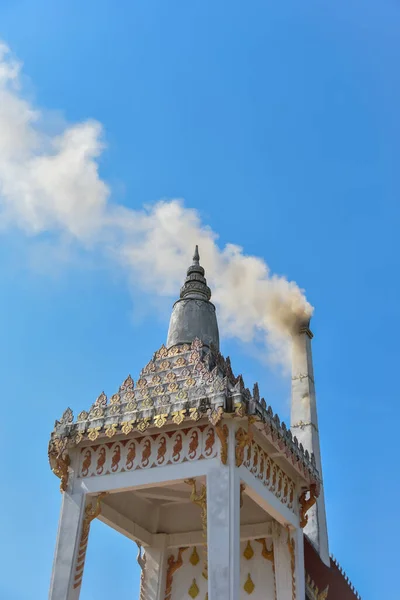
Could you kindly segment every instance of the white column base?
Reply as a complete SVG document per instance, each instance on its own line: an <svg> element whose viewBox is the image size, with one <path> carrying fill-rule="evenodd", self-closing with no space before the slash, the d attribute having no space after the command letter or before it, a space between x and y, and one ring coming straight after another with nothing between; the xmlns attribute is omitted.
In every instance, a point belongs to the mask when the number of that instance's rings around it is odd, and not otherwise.
<svg viewBox="0 0 400 600"><path fill-rule="evenodd" d="M81 526L85 507L85 495L81 493L71 495L65 492L62 497L62 504L57 537L49 595L49 600L78 600L80 591L80 588L73 590L77 552L79 547Z"/></svg>

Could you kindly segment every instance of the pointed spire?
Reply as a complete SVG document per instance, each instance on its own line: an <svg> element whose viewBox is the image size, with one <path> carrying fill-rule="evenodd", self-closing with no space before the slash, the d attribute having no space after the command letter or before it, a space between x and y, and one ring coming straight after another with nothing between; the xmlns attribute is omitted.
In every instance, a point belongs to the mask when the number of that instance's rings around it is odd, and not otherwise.
<svg viewBox="0 0 400 600"><path fill-rule="evenodd" d="M200 259L198 247L196 244L192 265L188 268L185 282L180 291L180 298L183 299L190 298L209 301L211 297L211 291L207 284L206 278L204 277L205 273L204 269L200 264Z"/></svg>
<svg viewBox="0 0 400 600"><path fill-rule="evenodd" d="M197 266L199 266L200 257L199 254L198 245L196 245L195 248L195 250L193 258L193 264Z"/></svg>
<svg viewBox="0 0 400 600"><path fill-rule="evenodd" d="M207 347L212 345L219 350L219 339L218 326L214 306L210 301L211 295L211 291L207 284L204 268L200 264L200 258L198 246L196 244L192 264L188 269L185 281L180 291L180 298L174 305L170 320L170 324L167 341L167 347L187 343L191 343L194 339L199 338Z"/></svg>

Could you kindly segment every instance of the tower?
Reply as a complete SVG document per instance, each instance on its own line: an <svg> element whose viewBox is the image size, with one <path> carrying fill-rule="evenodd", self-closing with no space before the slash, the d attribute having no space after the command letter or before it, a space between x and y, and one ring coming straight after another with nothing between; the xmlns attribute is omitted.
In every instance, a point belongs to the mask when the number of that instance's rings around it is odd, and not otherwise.
<svg viewBox="0 0 400 600"><path fill-rule="evenodd" d="M315 458L298 440L260 396L257 383L251 392L245 387L242 377L234 375L229 359L219 353L219 335L215 310L197 248L180 295L172 311L167 344L161 346L142 370L136 383L129 375L109 400L103 392L87 411L82 411L75 421L69 408L56 423L49 443L49 459L53 471L60 479L62 504L50 590L49 600L78 600L81 586L92 519L98 518L139 545L138 562L142 570L139 600L180 600L184 598L216 600L242 600L251 595L256 600L304 600L322 600L327 597L332 573L331 565L325 566L302 532L322 488ZM341 592L329 600L350 600L357 595L346 595ZM306 572L305 549L313 572Z"/></svg>

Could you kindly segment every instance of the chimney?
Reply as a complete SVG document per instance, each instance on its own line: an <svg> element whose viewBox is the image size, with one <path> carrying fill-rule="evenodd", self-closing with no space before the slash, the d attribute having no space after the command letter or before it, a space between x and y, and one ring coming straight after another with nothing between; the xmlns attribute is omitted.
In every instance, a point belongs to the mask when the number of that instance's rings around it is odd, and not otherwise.
<svg viewBox="0 0 400 600"><path fill-rule="evenodd" d="M292 390L291 413L291 431L303 445L304 449L314 453L316 465L322 481L323 479L320 448L318 424L311 343L313 336L307 321L299 329L293 336L292 355ZM304 531L318 552L322 561L329 567L330 563L324 495L324 488L322 484L320 494L316 503L308 512L308 521Z"/></svg>

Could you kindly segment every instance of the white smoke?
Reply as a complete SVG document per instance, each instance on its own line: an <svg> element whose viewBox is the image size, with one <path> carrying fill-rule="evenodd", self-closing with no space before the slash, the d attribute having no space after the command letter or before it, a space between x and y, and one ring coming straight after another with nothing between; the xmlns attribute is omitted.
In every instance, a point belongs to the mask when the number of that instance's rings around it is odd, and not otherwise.
<svg viewBox="0 0 400 600"><path fill-rule="evenodd" d="M0 43L0 222L2 226L17 226L32 235L54 230L69 236L82 244L104 249L121 265L134 275L135 285L148 292L175 296L182 282L195 242L200 246L201 259L213 291L213 299L219 308L219 321L222 332L249 343L261 333L267 343L270 358L284 365L288 362L290 333L312 314L312 308L297 284L277 275L272 275L267 264L260 258L245 255L241 247L229 243L221 250L217 243L217 234L202 223L196 210L186 208L180 200L162 201L138 211L109 203L110 189L99 176L97 160L104 148L101 123L90 120L69 126L65 125L57 134L50 133L44 115L25 99L21 91L21 65L11 54L6 45Z"/></svg>

